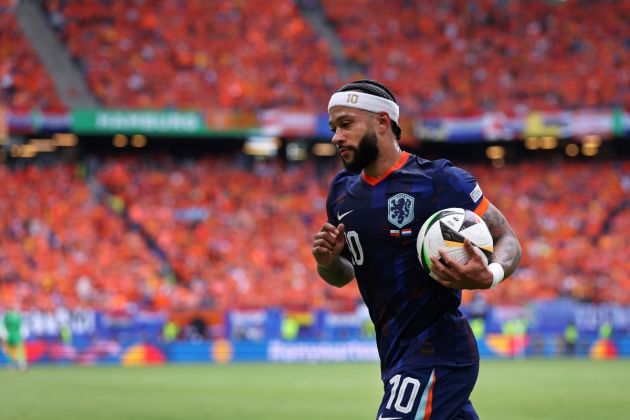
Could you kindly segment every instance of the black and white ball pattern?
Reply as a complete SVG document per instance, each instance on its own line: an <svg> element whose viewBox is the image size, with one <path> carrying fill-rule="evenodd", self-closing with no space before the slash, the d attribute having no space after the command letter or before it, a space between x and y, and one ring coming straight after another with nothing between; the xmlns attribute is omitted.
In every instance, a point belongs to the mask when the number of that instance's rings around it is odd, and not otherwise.
<svg viewBox="0 0 630 420"><path fill-rule="evenodd" d="M430 257L439 255L439 249L445 250L449 257L458 262L465 263L470 258L464 246L464 239L467 238L480 250L486 264L493 251L493 240L489 230L482 218L472 211L459 208L448 208L436 212L425 221L419 233L416 244L418 256L422 267L431 277L435 277L431 270L431 264Z"/></svg>

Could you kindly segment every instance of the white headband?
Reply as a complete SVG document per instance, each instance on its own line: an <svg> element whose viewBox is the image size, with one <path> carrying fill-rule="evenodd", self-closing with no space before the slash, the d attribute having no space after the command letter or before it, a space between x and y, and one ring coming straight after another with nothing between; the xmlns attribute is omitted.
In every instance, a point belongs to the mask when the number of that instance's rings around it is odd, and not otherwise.
<svg viewBox="0 0 630 420"><path fill-rule="evenodd" d="M331 96L328 106L328 112L335 106L342 106L360 109L377 113L383 112L387 113L392 121L398 123L399 113L399 106L393 101L377 96L362 92L354 91L346 91L344 92L337 92Z"/></svg>

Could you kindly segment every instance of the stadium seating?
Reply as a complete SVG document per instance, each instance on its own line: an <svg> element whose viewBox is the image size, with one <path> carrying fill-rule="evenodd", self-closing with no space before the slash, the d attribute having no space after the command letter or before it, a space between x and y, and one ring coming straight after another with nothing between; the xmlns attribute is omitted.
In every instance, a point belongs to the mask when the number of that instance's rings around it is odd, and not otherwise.
<svg viewBox="0 0 630 420"><path fill-rule="evenodd" d="M364 67L364 74L387 84L399 95L404 113L422 115L478 114L486 110L519 113L528 109L549 110L619 106L629 108L626 71L630 61L624 17L629 14L627 2L508 2L489 0L472 3L462 0L447 3L391 1L386 6L364 0L343 1L322 0L326 12L342 43L347 57ZM319 111L334 87L340 85L327 43L317 37L290 0L275 2L273 8L261 0L241 4L226 0L213 3L213 12L208 14L203 2L147 1L139 5L94 3L86 4L56 0L45 3L72 54L83 62L91 88L107 107L237 108L245 111L280 106ZM157 16L169 15L177 19L158 20Z"/></svg>
<svg viewBox="0 0 630 420"><path fill-rule="evenodd" d="M0 177L3 181L3 197L0 202L0 301L8 305L17 300L25 310L32 309L51 311L58 307L77 308L96 308L114 312L126 310L128 304L152 308L152 298L165 283L159 262L136 232L125 225L124 221L106 206L98 202L82 176L83 170L81 166L64 164L45 168L33 166L15 170L0 165Z"/></svg>
<svg viewBox="0 0 630 420"><path fill-rule="evenodd" d="M114 310L137 304L150 309L247 308L281 306L296 310L324 307L335 310L353 309L359 296L356 286L340 289L328 287L317 277L310 252L310 240L323 221L325 196L331 172L319 177L314 161L286 168L280 163L259 163L248 169L236 157L207 157L184 161L167 156L106 158L96 167L93 179L76 172L83 164L46 167L0 168L6 194L0 201L0 293L1 301L22 300L26 307L89 306ZM507 2L498 0L434 2L389 1L386 5L365 0L320 1L349 58L363 66L366 75L391 86L407 114L426 115L476 114L492 109L516 114L528 109L545 110L620 106L630 110L628 90L630 51L627 20L630 2ZM330 92L341 83L327 43L317 36L291 0L234 2L229 0L213 0L211 13L205 1L81 2L50 0L43 4L71 54L80 61L90 86L105 107L236 109L253 112L274 106L321 112ZM525 246L522 266L508 284L485 293L490 302L522 304L531 299L548 299L566 295L585 301L630 304L630 249L626 244L630 229L630 165L620 162L580 163L533 161L495 169L482 165L467 166L478 178L488 198L505 213ZM63 108L52 83L21 31L11 10L13 0L0 0L0 104L19 110Z"/></svg>
<svg viewBox="0 0 630 420"><path fill-rule="evenodd" d="M412 115L467 115L499 110L513 115L529 110L560 110L617 106L630 108L627 91L630 56L626 19L629 13L628 2L505 2L500 0L436 2L389 1L386 6L365 0L320 1L334 31L340 39L347 58L363 69L360 75L383 81L398 94L404 113ZM342 84L327 41L318 36L292 1L283 0L272 3L262 0L239 3L228 0L213 1L211 12L204 1L149 0L141 3L109 2L82 3L54 0L42 3L70 53L80 62L91 89L106 107L229 109L248 111L279 107L321 111L331 91ZM11 0L0 1L2 50L2 92L11 108L61 107L53 86L21 34L10 11Z"/></svg>
<svg viewBox="0 0 630 420"><path fill-rule="evenodd" d="M470 169L477 175L487 197L505 213L523 244L523 263L507 287L500 287L487 293L492 301L522 304L533 298L546 299L562 296L571 296L581 300L593 302L612 301L626 304L630 303L630 291L628 287L627 272L630 254L627 246L622 245L627 239L629 218L628 203L628 167L615 162L582 164L558 161L554 163L525 163L507 166L499 170L476 166Z"/></svg>
<svg viewBox="0 0 630 420"><path fill-rule="evenodd" d="M12 170L0 166L0 174L10 194L0 202L0 297L7 302L17 298L36 308L51 308L58 304L116 310L135 304L148 309L176 310L281 307L296 311L325 308L335 311L353 310L360 295L355 285L340 289L326 286L317 276L310 252L310 240L325 218L324 204L327 185L333 173L318 176L314 162L286 168L279 163L260 163L248 170L237 157L204 157L197 160L180 161L166 155L152 158L107 158L97 165L93 180L86 183L81 165L64 165L42 168L33 166ZM629 165L612 162L584 165L559 161L521 163L498 169L482 165L467 166L477 177L487 197L505 213L523 244L523 261L517 273L503 286L484 293L490 303L523 305L533 299L551 299L567 295L583 301L630 304L630 284L626 275L630 267L630 251L626 245L630 227Z"/></svg>
<svg viewBox="0 0 630 420"><path fill-rule="evenodd" d="M365 66L367 75L388 85L399 95L403 110L410 113L429 115L475 114L485 110L498 110L508 113L518 113L528 109L549 110L619 106L629 107L627 67L630 63L627 18L630 12L628 2L596 2L504 1L499 0L434 2L395 0L383 4L366 0L337 1L321 0L342 41L347 55Z"/></svg>
<svg viewBox="0 0 630 420"><path fill-rule="evenodd" d="M54 88L52 81L20 29L11 8L13 0L0 0L0 105L5 105L14 110L30 111L35 107L43 110L56 111L65 109Z"/></svg>
<svg viewBox="0 0 630 420"><path fill-rule="evenodd" d="M227 0L212 1L211 5L204 1L149 0L141 3L111 2L96 2L82 3L54 0L46 3L47 10L71 53L83 63L89 85L106 107L127 107L162 108L166 107L207 109L232 108L248 111L277 106L294 107L304 110L321 109L333 87L338 83L328 44L316 37L290 0L275 1L272 8L266 0L239 2Z"/></svg>
<svg viewBox="0 0 630 420"><path fill-rule="evenodd" d="M316 276L308 242L323 221L326 183L318 179L313 163L285 171L276 163L260 164L251 172L241 168L232 160L205 158L197 162L177 163L165 156L155 165L147 165L140 161L122 163L115 160L105 164L99 175L103 184L126 203L132 220L143 226L164 253L180 281L194 289L207 291L212 298L206 305L223 309L230 307L251 308L281 306L296 310L304 310L328 305L353 309L357 295L356 288L340 291L329 291ZM325 295L332 299L325 302Z"/></svg>

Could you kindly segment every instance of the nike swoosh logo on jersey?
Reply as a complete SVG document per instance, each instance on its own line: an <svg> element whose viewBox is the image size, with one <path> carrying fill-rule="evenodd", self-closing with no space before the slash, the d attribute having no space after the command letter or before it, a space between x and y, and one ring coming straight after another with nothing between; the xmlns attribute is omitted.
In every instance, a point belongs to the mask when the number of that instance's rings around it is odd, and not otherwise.
<svg viewBox="0 0 630 420"><path fill-rule="evenodd" d="M338 212L337 216L339 221L343 220L341 219L343 218L354 211L355 210L350 210L342 214L339 214Z"/></svg>
<svg viewBox="0 0 630 420"><path fill-rule="evenodd" d="M397 420L402 418L400 417L382 417L382 414L380 414L377 420Z"/></svg>

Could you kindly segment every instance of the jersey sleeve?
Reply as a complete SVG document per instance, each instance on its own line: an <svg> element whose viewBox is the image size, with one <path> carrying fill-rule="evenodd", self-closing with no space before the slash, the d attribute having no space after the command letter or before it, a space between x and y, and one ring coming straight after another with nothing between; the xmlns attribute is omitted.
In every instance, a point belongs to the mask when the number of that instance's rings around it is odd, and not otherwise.
<svg viewBox="0 0 630 420"><path fill-rule="evenodd" d="M442 160L434 175L434 187L436 192L438 192L438 204L439 208L458 207L473 211L482 217L489 203L475 177L470 173L465 170L455 166L448 160Z"/></svg>

